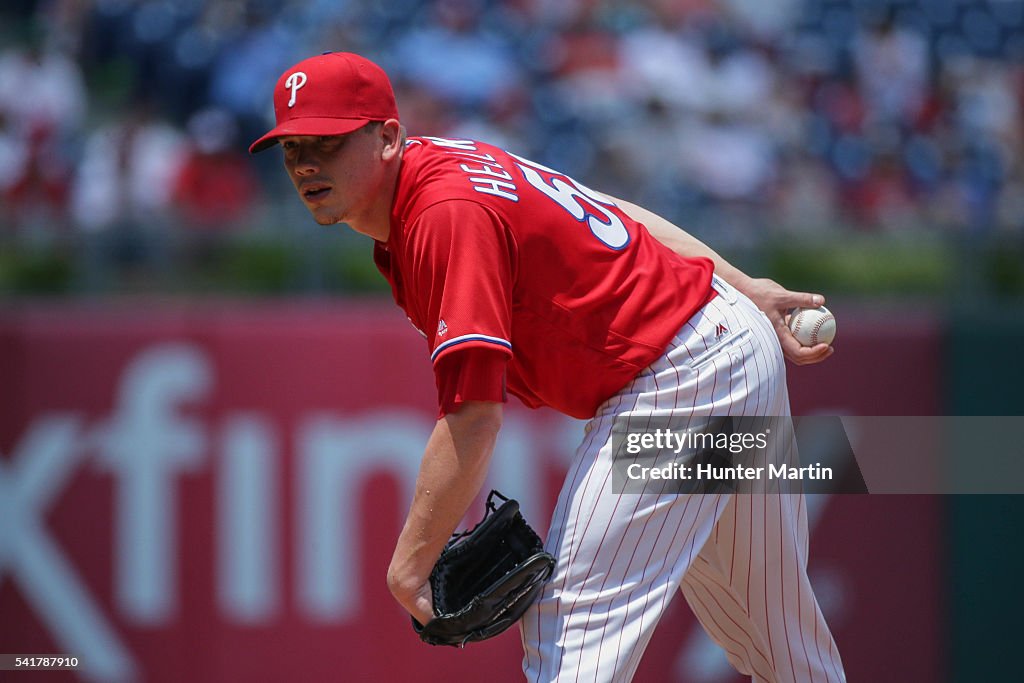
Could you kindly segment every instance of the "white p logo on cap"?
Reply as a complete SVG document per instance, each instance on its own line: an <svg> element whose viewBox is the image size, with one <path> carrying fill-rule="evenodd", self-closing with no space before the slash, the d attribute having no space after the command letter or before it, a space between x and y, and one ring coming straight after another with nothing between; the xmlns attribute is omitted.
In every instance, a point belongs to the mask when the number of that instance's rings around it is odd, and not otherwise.
<svg viewBox="0 0 1024 683"><path fill-rule="evenodd" d="M287 77L284 85L291 90L291 95L288 104L289 108L293 107L296 101L296 96L297 90L303 87L307 81L307 75L303 72L294 72Z"/></svg>

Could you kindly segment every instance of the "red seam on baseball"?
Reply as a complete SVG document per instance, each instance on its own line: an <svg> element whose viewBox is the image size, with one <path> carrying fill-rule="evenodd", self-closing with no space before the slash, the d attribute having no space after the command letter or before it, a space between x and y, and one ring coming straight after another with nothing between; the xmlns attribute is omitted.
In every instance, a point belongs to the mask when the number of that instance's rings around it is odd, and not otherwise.
<svg viewBox="0 0 1024 683"><path fill-rule="evenodd" d="M818 344L818 334L820 330L824 323L835 318L832 314L827 314L820 319L815 325L812 330L811 334L811 338L812 346Z"/></svg>

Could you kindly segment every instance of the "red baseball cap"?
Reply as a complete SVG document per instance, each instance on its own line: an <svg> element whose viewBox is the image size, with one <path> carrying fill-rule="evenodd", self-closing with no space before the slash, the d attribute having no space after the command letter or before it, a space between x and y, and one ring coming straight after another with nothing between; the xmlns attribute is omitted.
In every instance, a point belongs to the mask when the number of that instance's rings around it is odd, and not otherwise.
<svg viewBox="0 0 1024 683"><path fill-rule="evenodd" d="M292 135L339 135L351 132L370 122L399 118L392 87L386 73L373 62L353 53L330 52L301 61L283 73L278 80L274 92L276 126L253 143L249 149L250 153L260 152L276 144L278 137Z"/></svg>

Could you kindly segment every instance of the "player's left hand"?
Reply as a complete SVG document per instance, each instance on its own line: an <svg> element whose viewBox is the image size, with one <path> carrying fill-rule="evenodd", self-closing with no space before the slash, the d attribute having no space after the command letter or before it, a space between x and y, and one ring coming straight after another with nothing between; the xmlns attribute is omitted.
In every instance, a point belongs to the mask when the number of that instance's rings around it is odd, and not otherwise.
<svg viewBox="0 0 1024 683"><path fill-rule="evenodd" d="M791 309L799 307L813 308L824 305L825 299L821 294L789 291L774 281L766 278L750 279L742 290L766 315L771 322L778 337L784 356L791 362L797 365L808 365L822 362L834 354L834 348L827 344L823 343L810 347L803 346L794 336L788 326L787 315Z"/></svg>
<svg viewBox="0 0 1024 683"><path fill-rule="evenodd" d="M432 589L428 578L415 586L407 589L401 588L403 584L407 586L412 584L400 580L389 572L389 586L393 595L400 605L410 613L419 623L424 625L434 618Z"/></svg>

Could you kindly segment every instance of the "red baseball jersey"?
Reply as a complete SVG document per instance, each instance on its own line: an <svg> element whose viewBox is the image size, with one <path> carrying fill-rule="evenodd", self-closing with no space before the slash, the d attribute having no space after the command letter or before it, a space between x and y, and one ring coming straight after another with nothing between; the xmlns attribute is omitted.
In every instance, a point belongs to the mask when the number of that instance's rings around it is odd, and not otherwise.
<svg viewBox="0 0 1024 683"><path fill-rule="evenodd" d="M497 350L507 356L507 390L531 407L548 406L577 418L591 418L599 406L663 353L678 330L711 297L712 262L706 258L681 258L650 235L642 225L630 219L613 201L556 171L481 142L413 136L406 143L392 211L389 240L375 244L375 262L392 286L395 301L426 338L434 368L447 355L474 348Z"/></svg>

